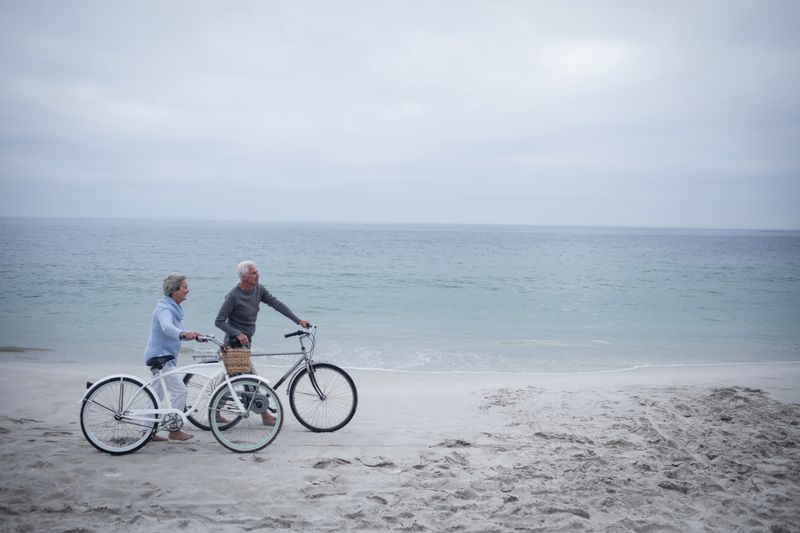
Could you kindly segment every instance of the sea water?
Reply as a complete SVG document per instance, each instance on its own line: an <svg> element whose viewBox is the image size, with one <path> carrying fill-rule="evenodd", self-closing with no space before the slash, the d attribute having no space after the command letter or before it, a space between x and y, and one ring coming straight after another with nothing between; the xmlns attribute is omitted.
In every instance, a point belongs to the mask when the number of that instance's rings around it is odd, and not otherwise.
<svg viewBox="0 0 800 533"><path fill-rule="evenodd" d="M188 277L190 292L184 305L186 328L222 336L213 323L224 296L237 282L235 267L244 258L257 261L263 284L300 317L318 325L317 357L347 366L398 370L538 372L601 371L639 366L800 360L800 232L525 227L521 226L423 225L386 225L250 222L0 218L0 358L30 360L139 362L148 336L151 313L166 274L179 271ZM263 305L253 346L256 350L277 351L296 348L296 340L284 340L283 334L298 329L289 320Z"/></svg>

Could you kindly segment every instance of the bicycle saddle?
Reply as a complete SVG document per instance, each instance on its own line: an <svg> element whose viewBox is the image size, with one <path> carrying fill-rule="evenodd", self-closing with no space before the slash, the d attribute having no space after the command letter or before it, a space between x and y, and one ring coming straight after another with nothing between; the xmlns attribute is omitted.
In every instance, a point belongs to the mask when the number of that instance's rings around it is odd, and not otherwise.
<svg viewBox="0 0 800 533"><path fill-rule="evenodd" d="M167 355L165 356L160 356L151 358L146 361L147 366L154 370L159 370L163 369L164 365L168 362L175 359L175 357L171 355Z"/></svg>

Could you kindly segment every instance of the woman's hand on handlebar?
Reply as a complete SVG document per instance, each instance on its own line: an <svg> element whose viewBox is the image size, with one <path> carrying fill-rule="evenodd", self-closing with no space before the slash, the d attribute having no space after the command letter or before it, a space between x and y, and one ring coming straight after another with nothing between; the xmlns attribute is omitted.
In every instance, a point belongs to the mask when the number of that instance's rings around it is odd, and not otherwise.
<svg viewBox="0 0 800 533"><path fill-rule="evenodd" d="M195 339L196 341L201 343L212 342L217 345L221 347L224 345L212 335L207 335L199 334L197 338Z"/></svg>

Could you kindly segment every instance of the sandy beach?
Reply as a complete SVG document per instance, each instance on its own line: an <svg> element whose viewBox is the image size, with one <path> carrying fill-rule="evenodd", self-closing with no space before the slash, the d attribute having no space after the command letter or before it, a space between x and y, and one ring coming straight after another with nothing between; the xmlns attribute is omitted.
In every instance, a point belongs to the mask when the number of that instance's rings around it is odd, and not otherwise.
<svg viewBox="0 0 800 533"><path fill-rule="evenodd" d="M87 381L117 371L144 376L146 369L2 361L0 396L6 409L0 417L0 515L4 531L346 531L350 530L477 531L800 531L800 364L685 366L587 374L425 374L352 370L360 395L358 412L349 426L333 434L308 433L289 413L284 389L279 391L288 415L276 442L256 454L234 454L218 444L211 434L188 427L194 438L187 442L151 443L132 455L114 457L96 451L83 438L78 419L79 401Z"/></svg>

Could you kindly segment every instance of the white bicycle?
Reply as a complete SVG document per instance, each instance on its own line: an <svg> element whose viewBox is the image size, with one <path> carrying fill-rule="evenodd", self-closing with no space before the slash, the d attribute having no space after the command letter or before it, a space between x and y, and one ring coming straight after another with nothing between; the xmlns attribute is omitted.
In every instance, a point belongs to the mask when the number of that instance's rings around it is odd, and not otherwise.
<svg viewBox="0 0 800 533"><path fill-rule="evenodd" d="M185 412L173 407L168 393L159 402L152 386L159 382L164 391L164 377L173 374L194 375L208 367L202 363L189 365L165 372L162 367L173 357L167 356L154 361L155 376L145 383L133 375L119 374L107 376L89 386L81 401L80 422L84 436L98 450L114 455L120 455L135 452L149 442L159 429L178 432L192 416L209 420L208 427L223 446L237 453L254 452L264 448L276 438L283 424L283 409L278 396L265 379L251 374L230 375L221 367L215 374L217 383L210 393L186 408ZM264 425L261 415L267 411L275 417L275 425ZM203 342L216 339L209 336L200 336L197 341Z"/></svg>

